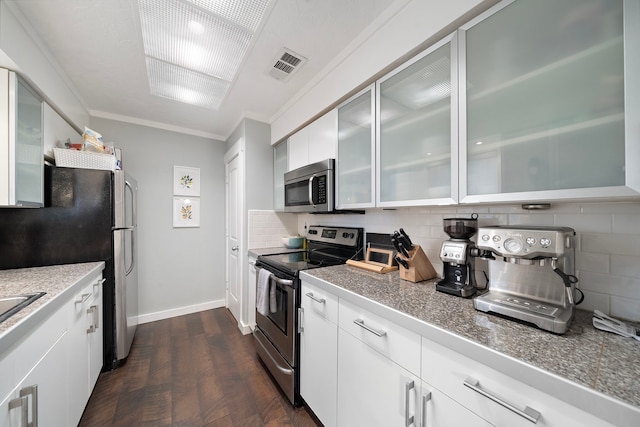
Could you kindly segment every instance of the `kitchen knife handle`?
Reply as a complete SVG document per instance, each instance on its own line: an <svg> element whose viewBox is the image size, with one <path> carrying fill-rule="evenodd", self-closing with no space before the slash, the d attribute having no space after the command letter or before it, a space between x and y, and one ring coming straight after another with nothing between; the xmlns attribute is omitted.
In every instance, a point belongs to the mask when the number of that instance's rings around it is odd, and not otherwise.
<svg viewBox="0 0 640 427"><path fill-rule="evenodd" d="M482 395L531 422L536 424L541 415L538 411L527 406L524 410L518 408L512 404L493 394L481 388L479 381L471 377L467 377L464 382L465 386Z"/></svg>

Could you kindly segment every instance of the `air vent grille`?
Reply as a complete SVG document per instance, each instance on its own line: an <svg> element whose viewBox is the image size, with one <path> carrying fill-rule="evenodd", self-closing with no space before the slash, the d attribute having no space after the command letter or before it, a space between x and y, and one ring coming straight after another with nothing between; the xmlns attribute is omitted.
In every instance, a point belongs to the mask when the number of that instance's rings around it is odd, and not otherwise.
<svg viewBox="0 0 640 427"><path fill-rule="evenodd" d="M273 61L273 66L269 68L268 73L271 77L281 81L285 81L289 79L292 74L306 62L306 58L294 52L283 48Z"/></svg>

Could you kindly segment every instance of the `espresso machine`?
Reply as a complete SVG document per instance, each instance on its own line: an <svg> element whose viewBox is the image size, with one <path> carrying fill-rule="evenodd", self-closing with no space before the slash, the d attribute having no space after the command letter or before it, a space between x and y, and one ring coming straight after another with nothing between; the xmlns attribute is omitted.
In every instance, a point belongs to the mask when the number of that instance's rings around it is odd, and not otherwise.
<svg viewBox="0 0 640 427"><path fill-rule="evenodd" d="M489 277L488 292L474 298L474 306L477 310L494 313L532 324L544 330L559 334L566 332L574 316L575 308L574 294L576 281L574 260L574 241L575 231L569 227L505 226L490 226L480 228L478 232L477 247L479 251L488 262Z"/></svg>
<svg viewBox="0 0 640 427"><path fill-rule="evenodd" d="M478 214L473 213L470 218L449 218L443 219L444 232L451 238L443 242L440 253L440 258L443 263L443 279L436 283L436 290L446 293L462 297L470 297L474 295L477 288L475 276L475 256L472 256L472 252L475 252L476 245L469 239L475 235L478 228L477 223Z"/></svg>

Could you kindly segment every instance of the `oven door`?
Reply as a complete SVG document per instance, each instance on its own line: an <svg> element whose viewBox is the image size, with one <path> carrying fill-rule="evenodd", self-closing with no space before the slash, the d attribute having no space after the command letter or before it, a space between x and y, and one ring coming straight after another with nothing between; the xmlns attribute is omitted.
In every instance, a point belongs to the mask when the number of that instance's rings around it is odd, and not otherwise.
<svg viewBox="0 0 640 427"><path fill-rule="evenodd" d="M268 315L264 316L256 310L256 323L262 332L292 367L296 364L295 358L296 328L296 312L297 290L298 286L297 279L289 278L282 278L277 276L272 272L270 278L270 284L269 289L275 290L275 299L271 305ZM258 280L260 267L257 267L256 281Z"/></svg>

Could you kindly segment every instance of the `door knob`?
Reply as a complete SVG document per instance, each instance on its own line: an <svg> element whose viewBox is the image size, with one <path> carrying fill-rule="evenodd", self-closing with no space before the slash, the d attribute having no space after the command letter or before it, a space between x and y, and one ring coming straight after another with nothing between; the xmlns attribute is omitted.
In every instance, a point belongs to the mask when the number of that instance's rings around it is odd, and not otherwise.
<svg viewBox="0 0 640 427"><path fill-rule="evenodd" d="M230 249L233 251L237 251L239 248L239 246L235 245L237 246L234 246Z"/></svg>

